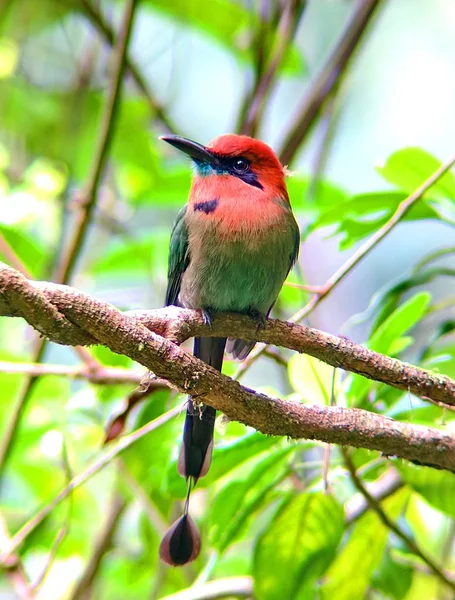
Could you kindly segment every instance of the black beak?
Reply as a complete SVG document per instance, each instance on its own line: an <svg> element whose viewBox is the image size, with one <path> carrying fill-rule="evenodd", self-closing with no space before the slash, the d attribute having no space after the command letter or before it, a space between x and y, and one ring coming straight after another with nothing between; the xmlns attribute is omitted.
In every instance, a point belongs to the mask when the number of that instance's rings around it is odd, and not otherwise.
<svg viewBox="0 0 455 600"><path fill-rule="evenodd" d="M183 137L175 135L166 135L159 138L168 143L189 156L194 160L198 162L203 162L215 167L219 165L219 159L206 147L198 143Z"/></svg>

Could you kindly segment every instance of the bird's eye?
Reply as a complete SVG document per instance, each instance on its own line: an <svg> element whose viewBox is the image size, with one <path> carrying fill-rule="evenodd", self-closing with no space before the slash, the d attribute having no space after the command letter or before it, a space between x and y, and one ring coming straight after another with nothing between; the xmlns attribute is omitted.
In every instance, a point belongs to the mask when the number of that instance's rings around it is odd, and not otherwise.
<svg viewBox="0 0 455 600"><path fill-rule="evenodd" d="M248 160L247 160L243 158L235 158L233 164L233 168L235 172L241 174L245 173L249 171L250 167Z"/></svg>

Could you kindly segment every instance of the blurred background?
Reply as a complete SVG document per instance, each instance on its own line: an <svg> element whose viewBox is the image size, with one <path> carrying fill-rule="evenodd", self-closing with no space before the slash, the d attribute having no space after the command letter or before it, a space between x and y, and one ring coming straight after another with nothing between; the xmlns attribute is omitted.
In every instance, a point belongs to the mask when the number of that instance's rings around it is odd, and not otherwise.
<svg viewBox="0 0 455 600"><path fill-rule="evenodd" d="M455 3L451 0L187 0L126 2L110 0L0 0L0 258L33 278L66 282L124 309L161 307L165 296L169 229L187 197L191 175L189 162L157 138L168 131L205 143L225 132L244 132L268 141L293 173L288 182L291 200L302 231L300 259L277 304L275 315L287 319L313 297L303 286L320 286L392 215L397 206L455 152L455 76ZM179 511L169 508L182 498L184 486L174 472L180 421L175 419L137 443L47 516L22 544L20 571L39 598L159 598L212 578L243 577L250 597L253 575L256 598L329 598L337 588L337 598L452 598L446 587L416 563L402 541L390 538L368 510L357 533L340 525L343 505L355 496L339 455L334 452L330 470L334 496L323 496L322 445L272 440L235 423L220 426L220 462L234 475L224 480L221 468L195 497L193 513L202 525L205 546L201 558L188 569L170 571L158 563L156 553L161 530ZM0 498L6 536L13 534L67 482L100 454L108 430L113 438L152 420L177 401L168 389L159 389L140 403L132 391L143 375L139 366L100 347L87 353L40 342L22 320L4 319L0 323L0 387L3 397ZM455 223L455 176L448 175L307 315L304 323L454 376ZM389 497L391 514L438 560L453 570L454 508L433 498L454 496L455 484L448 474L433 482L431 495L414 470L402 469L399 495ZM286 592L276 582L256 583L274 564L272 540L294 525L300 489L320 492L321 511L333 513L333 539L322 539L320 548L301 547L300 583ZM307 358L281 353L273 358L262 354L241 377L243 383L269 393L310 402L329 403L333 369ZM453 419L437 407L361 379L337 375L338 403L367 407L404 420L453 428ZM93 385L77 372L91 362L135 373L124 385ZM372 481L391 472L379 454L356 451L356 463ZM345 564L359 564L364 551L354 543L381 528L369 562L353 574ZM21 597L22 592L5 570L0 598ZM30 379L31 368L11 368L12 364L48 364L50 376ZM121 53L129 14L132 22L126 57ZM248 508L239 517L225 507L233 503ZM238 520L239 530L221 535L229 522ZM388 326L396 333L387 344L381 336ZM227 363L226 373L238 375L238 364ZM56 374L55 364L64 365L63 377ZM214 512L208 518L203 510L212 504ZM349 575L360 580L349 588ZM317 551L325 558L315 567ZM281 575L290 567L278 562Z"/></svg>

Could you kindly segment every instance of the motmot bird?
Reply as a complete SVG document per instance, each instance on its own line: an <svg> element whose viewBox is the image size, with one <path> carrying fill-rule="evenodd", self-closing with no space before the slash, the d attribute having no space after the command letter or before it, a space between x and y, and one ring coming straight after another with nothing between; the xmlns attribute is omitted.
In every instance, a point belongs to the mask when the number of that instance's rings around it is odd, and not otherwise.
<svg viewBox="0 0 455 600"><path fill-rule="evenodd" d="M300 235L290 204L285 182L286 171L271 148L263 142L243 135L228 134L218 137L206 146L179 136L169 135L160 138L191 157L194 171L188 203L180 210L171 233L166 304L201 310L208 325L215 313L227 311L247 314L261 322L269 315L284 282L298 255ZM178 463L178 473L187 479L188 491L183 515L171 527L163 538L160 547L160 558L173 566L186 564L198 556L200 548L200 533L188 513L190 492L199 478L207 474L211 461L216 410L209 406L194 403L189 399ZM194 356L221 372L225 349L233 358L245 359L255 345L253 341L215 337L203 337L194 339Z"/></svg>

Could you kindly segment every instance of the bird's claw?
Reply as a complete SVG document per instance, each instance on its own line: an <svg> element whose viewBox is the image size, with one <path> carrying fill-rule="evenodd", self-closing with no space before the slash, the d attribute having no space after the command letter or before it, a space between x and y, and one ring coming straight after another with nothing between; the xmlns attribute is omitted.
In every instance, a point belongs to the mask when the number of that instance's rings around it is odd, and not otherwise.
<svg viewBox="0 0 455 600"><path fill-rule="evenodd" d="M267 320L267 317L262 313L254 309L251 309L248 314L256 323L257 327L257 331L264 328L266 324Z"/></svg>
<svg viewBox="0 0 455 600"><path fill-rule="evenodd" d="M211 309L209 308L204 308L202 309L201 309L203 320L205 325L211 327L213 318L213 313Z"/></svg>

